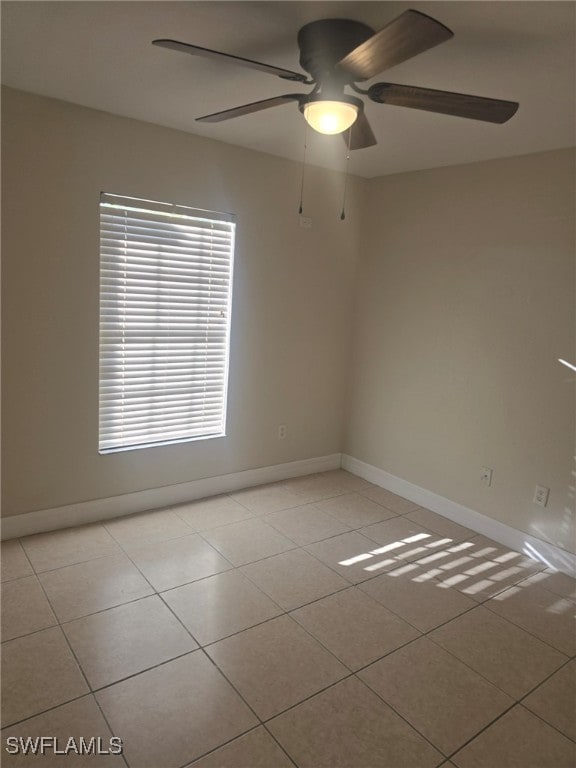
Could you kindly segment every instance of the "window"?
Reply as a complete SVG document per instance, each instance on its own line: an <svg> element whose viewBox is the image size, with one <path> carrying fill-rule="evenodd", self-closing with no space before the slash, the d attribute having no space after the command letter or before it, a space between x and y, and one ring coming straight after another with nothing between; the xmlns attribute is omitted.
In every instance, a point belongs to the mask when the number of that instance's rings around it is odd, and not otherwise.
<svg viewBox="0 0 576 768"><path fill-rule="evenodd" d="M235 225L233 216L103 193L100 202L100 354L99 451L103 453L225 435L231 296Z"/></svg>

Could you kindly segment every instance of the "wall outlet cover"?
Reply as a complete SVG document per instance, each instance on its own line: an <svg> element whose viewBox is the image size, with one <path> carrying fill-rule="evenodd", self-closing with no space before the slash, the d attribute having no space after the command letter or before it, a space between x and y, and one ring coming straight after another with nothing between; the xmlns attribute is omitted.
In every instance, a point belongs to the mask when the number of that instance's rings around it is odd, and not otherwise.
<svg viewBox="0 0 576 768"><path fill-rule="evenodd" d="M544 486L537 485L534 492L533 503L537 505L542 507L546 507L548 501L549 493L550 489Z"/></svg>

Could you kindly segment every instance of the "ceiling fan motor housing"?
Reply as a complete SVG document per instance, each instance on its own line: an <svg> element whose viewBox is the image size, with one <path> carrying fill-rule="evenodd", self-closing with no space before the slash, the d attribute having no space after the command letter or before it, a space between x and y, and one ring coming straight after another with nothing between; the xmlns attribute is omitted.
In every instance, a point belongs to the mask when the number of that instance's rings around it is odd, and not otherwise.
<svg viewBox="0 0 576 768"><path fill-rule="evenodd" d="M343 69L337 71L336 66L340 60L357 47L375 34L374 30L361 22L345 19L323 19L308 24L301 28L298 33L297 40L300 51L300 64L303 69L311 74L316 82L321 82L327 78L336 79L343 85L353 82L357 78Z"/></svg>

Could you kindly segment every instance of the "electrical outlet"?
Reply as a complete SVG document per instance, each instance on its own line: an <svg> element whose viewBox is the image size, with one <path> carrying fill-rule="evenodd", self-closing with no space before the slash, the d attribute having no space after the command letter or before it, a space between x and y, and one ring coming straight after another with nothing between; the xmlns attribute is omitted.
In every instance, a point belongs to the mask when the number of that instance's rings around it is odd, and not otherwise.
<svg viewBox="0 0 576 768"><path fill-rule="evenodd" d="M482 467L481 482L487 486L491 486L492 480L492 476L493 470L488 467Z"/></svg>
<svg viewBox="0 0 576 768"><path fill-rule="evenodd" d="M287 434L287 430L286 425L279 425L278 428L278 439L281 440L285 439Z"/></svg>
<svg viewBox="0 0 576 768"><path fill-rule="evenodd" d="M533 503L537 505L542 507L546 507L548 500L549 492L549 488L543 486L537 485L534 492Z"/></svg>

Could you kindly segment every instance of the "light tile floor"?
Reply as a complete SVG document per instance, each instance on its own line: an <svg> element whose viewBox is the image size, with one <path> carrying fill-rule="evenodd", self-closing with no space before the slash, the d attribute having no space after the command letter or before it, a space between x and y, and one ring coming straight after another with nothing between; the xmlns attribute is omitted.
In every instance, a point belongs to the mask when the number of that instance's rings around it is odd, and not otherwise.
<svg viewBox="0 0 576 768"><path fill-rule="evenodd" d="M2 765L63 767L105 765L138 768L391 768L573 768L576 764L576 584L573 580L392 493L338 470L133 516L2 543ZM4 737L101 737L105 746L112 734L124 740L124 757L8 755Z"/></svg>

